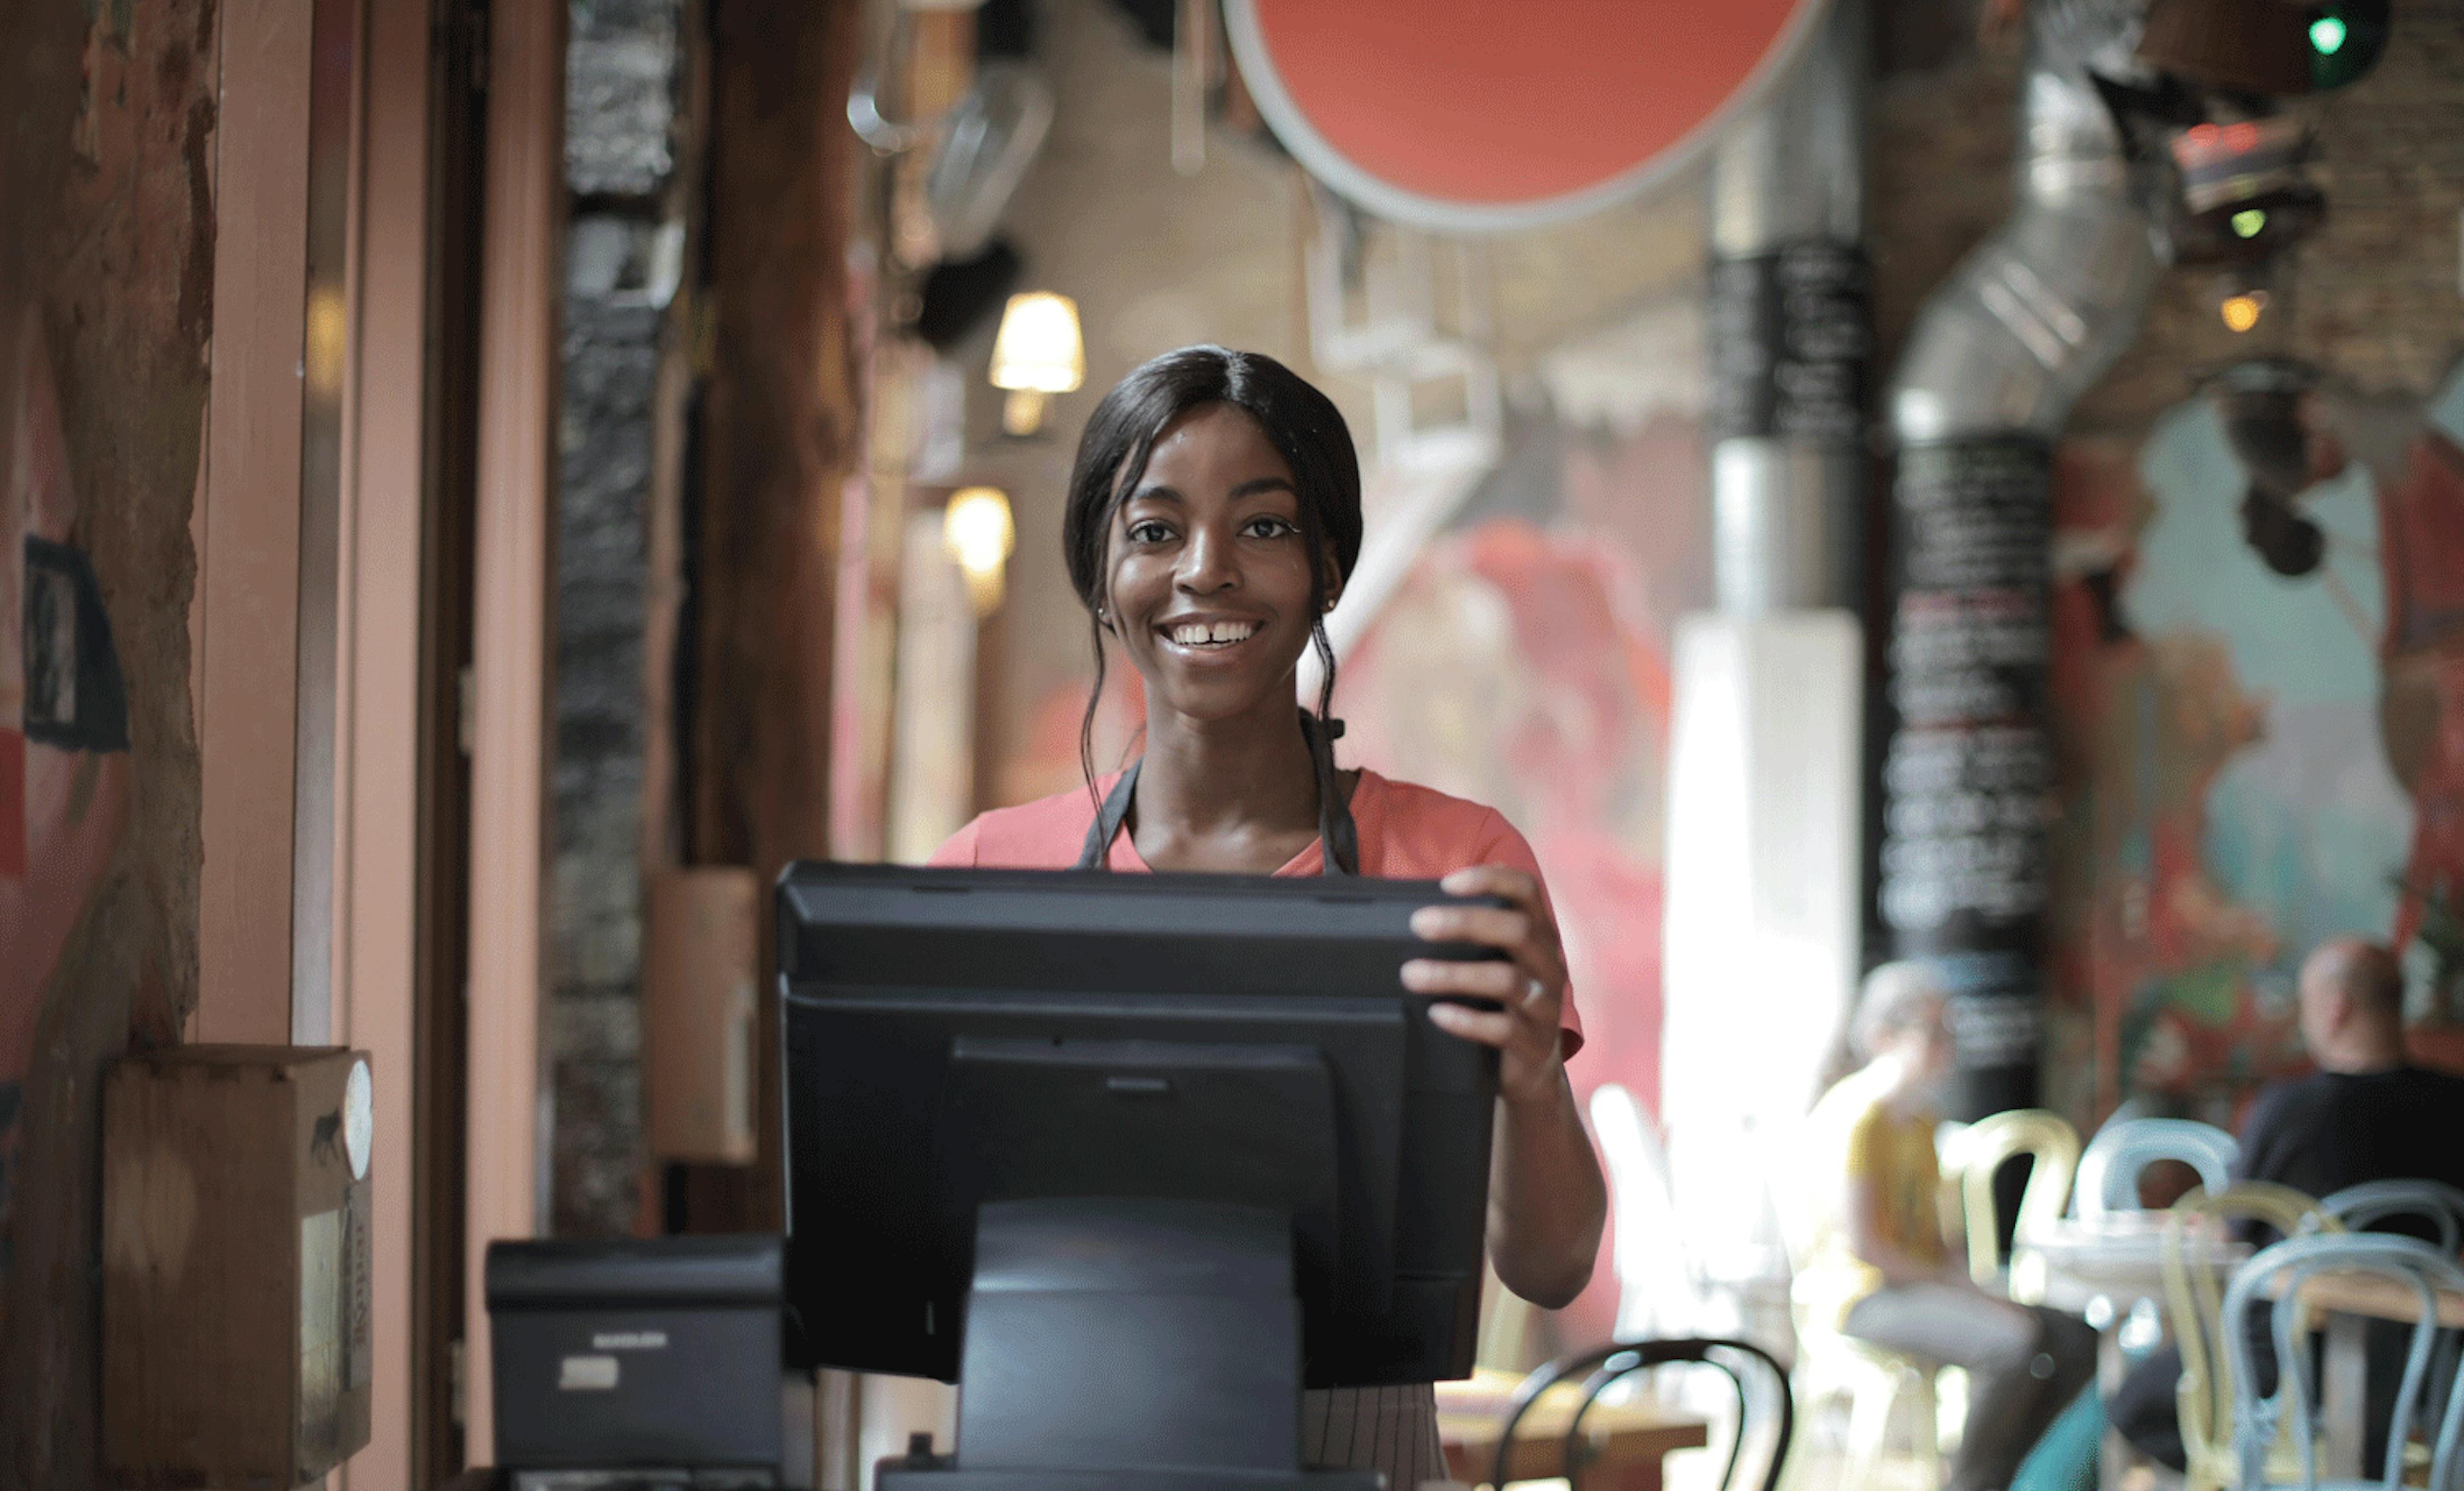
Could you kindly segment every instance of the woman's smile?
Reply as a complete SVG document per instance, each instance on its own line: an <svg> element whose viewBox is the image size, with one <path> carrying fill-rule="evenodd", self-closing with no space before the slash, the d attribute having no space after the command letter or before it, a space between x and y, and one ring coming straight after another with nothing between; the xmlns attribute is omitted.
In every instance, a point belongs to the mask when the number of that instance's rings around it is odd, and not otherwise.
<svg viewBox="0 0 2464 1491"><path fill-rule="evenodd" d="M1197 658L1221 657L1257 637L1264 624L1255 617L1192 616L1174 619L1156 626L1157 632L1172 649Z"/></svg>

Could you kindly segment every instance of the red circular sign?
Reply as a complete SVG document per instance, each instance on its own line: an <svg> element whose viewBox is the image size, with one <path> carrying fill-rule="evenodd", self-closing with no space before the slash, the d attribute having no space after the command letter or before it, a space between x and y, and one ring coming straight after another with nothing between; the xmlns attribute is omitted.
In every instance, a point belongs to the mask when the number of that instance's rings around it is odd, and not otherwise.
<svg viewBox="0 0 2464 1491"><path fill-rule="evenodd" d="M1274 132L1312 173L1363 206L1396 220L1449 230L1507 228L1573 215L1639 190L1699 149L1717 122L1792 57L1822 0L1225 0L1226 22L1243 77Z"/></svg>

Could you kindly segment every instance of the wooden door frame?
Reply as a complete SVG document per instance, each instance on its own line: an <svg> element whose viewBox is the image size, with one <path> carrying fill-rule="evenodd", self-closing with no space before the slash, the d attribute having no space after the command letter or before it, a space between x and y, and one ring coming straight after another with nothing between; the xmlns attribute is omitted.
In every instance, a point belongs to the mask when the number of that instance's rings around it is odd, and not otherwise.
<svg viewBox="0 0 2464 1491"><path fill-rule="evenodd" d="M483 1464L494 1442L483 1283L485 1251L492 1239L531 1237L539 1229L539 1020L545 976L546 835L561 245L565 208L562 152L565 0L493 0L488 28L473 566L472 686L463 1385L466 1460Z"/></svg>

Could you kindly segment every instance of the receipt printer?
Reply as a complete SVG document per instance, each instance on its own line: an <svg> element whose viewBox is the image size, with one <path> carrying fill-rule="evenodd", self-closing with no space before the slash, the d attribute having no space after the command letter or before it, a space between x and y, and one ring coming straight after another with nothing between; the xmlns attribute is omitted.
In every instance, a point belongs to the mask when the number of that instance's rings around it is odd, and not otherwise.
<svg viewBox="0 0 2464 1491"><path fill-rule="evenodd" d="M520 1480L567 1484L670 1484L701 1487L766 1487L780 1484L783 1454L782 1239L761 1235L495 1241L488 1251L485 1284L492 1331L495 1464Z"/></svg>

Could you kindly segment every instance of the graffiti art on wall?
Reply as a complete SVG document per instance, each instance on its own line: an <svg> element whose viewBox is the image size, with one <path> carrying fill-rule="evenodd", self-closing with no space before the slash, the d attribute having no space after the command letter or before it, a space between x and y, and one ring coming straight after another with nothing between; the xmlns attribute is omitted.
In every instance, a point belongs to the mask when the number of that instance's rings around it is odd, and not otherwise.
<svg viewBox="0 0 2464 1491"><path fill-rule="evenodd" d="M102 877L124 819L128 783L126 698L92 566L73 544L77 512L55 380L32 317L10 338L15 406L3 411L11 459L0 472L0 1247L5 1247L21 1096L44 990L80 912Z"/></svg>
<svg viewBox="0 0 2464 1491"><path fill-rule="evenodd" d="M2056 1102L2089 1115L2143 1092L2228 1122L2254 1086L2301 1062L2291 1015L2295 971L2306 950L2332 933L2354 931L2401 943L2425 1018L2448 1020L2464 954L2453 920L2464 872L2464 375L2430 400L2394 405L2305 388L2268 406L2209 393L2166 413L2135 451L2109 442L2072 442L2058 472L2056 691L2063 782L2057 898Z"/></svg>

